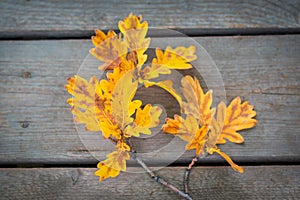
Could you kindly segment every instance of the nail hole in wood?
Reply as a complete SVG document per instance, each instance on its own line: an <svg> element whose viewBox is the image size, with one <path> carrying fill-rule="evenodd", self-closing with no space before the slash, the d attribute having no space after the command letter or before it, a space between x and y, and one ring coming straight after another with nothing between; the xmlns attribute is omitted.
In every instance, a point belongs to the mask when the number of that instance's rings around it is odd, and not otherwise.
<svg viewBox="0 0 300 200"><path fill-rule="evenodd" d="M27 122L23 122L21 126L23 128L28 128L29 127L29 123Z"/></svg>
<svg viewBox="0 0 300 200"><path fill-rule="evenodd" d="M31 73L29 72L24 72L22 75L23 78L28 79L26 78L31 78Z"/></svg>

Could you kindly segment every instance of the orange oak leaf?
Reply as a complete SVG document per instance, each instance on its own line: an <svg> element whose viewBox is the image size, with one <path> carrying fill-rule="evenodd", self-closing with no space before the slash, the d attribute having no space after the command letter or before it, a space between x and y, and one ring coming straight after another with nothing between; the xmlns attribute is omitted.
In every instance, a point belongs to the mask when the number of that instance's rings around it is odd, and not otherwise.
<svg viewBox="0 0 300 200"><path fill-rule="evenodd" d="M182 86L181 89L186 100L187 101L182 103L183 112L188 115L193 115L196 119L200 119L199 120L200 125L209 125L215 112L215 108L211 109L212 99L212 91L210 90L206 93L204 93L198 80L195 76L194 79L190 76L186 76L182 78L181 82Z"/></svg>
<svg viewBox="0 0 300 200"><path fill-rule="evenodd" d="M140 136L140 133L147 134L151 134L151 132L150 128L154 128L154 127L158 126L160 121L159 118L162 112L161 108L157 106L152 106L148 103L143 109L139 108L137 110L135 119L132 125L128 125L125 129L124 131L124 135L125 137L129 137L133 136L138 137Z"/></svg>
<svg viewBox="0 0 300 200"><path fill-rule="evenodd" d="M96 58L105 63L98 68L102 70L111 69L112 69L118 66L126 56L128 51L127 45L126 44L123 40L120 35L118 35L112 31L109 31L107 35L105 35L102 31L98 30L96 30L96 35L92 39L94 45L98 45L94 48L90 49L90 53Z"/></svg>
<svg viewBox="0 0 300 200"><path fill-rule="evenodd" d="M127 45L130 50L131 54L133 60L137 59L137 67L139 68L144 64L147 59L147 55L143 54L147 49L149 46L150 42L150 38L146 38L146 36L148 29L148 23L147 21L141 22L142 20L142 16L135 16L131 12L129 16L124 18L124 21L119 21L119 26L118 24L119 29L124 36L124 41Z"/></svg>
<svg viewBox="0 0 300 200"><path fill-rule="evenodd" d="M117 150L107 155L107 159L98 163L97 168L100 168L95 173L96 176L99 176L100 181L104 180L110 177L115 177L119 175L120 171L126 171L126 160L129 160L130 158L129 154L127 151Z"/></svg>
<svg viewBox="0 0 300 200"><path fill-rule="evenodd" d="M222 131L220 135L217 143L222 144L226 143L226 139L227 139L231 142L236 143L242 143L244 142L244 138L237 131L243 130L244 129L248 129L253 127L257 124L257 120L252 118L256 116L256 112L252 109L255 108L246 101L242 103L240 97L237 97L231 101L230 105L226 108L225 102L221 102L218 106L218 113L217 120L222 127Z"/></svg>

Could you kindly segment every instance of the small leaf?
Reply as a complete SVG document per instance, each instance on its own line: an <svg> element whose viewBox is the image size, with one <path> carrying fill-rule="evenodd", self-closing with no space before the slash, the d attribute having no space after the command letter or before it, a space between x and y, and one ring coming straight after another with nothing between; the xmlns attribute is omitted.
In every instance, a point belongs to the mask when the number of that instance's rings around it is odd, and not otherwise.
<svg viewBox="0 0 300 200"><path fill-rule="evenodd" d="M161 49L157 48L156 50L156 54L157 58L154 58L152 62L154 64L158 64L167 66L167 68L172 69L187 69L192 68L192 65L188 63L190 62L197 59L197 57L195 54L195 50L196 50L195 46L191 46L187 48L182 46L176 47L178 48L173 49L169 46L167 46L164 52Z"/></svg>
<svg viewBox="0 0 300 200"><path fill-rule="evenodd" d="M233 99L229 106L226 109L226 106L222 101L218 107L218 110L221 110L220 114L218 114L218 119L217 119L221 126L222 124L223 126L222 131L218 140L218 144L222 144L226 143L226 139L227 139L231 142L236 143L243 143L244 141L243 137L236 131L238 131L254 127L257 123L257 120L252 117L256 116L256 112L253 110L253 106L248 103L247 101L243 103L241 103L241 101L240 97L235 97L237 98Z"/></svg>
<svg viewBox="0 0 300 200"><path fill-rule="evenodd" d="M107 159L98 163L97 167L100 169L95 172L96 177L97 176L99 176L100 181L104 180L111 177L115 177L119 175L120 171L126 171L126 160L129 160L130 158L129 153L125 151L117 150L119 151L115 151L107 155Z"/></svg>
<svg viewBox="0 0 300 200"><path fill-rule="evenodd" d="M197 59L197 56L193 53L195 53L195 46L191 46L187 48L181 46L174 49L168 46L164 52L161 49L157 48L156 51L156 55L157 57L152 60L152 65L147 67L146 68L142 70L142 75L143 79L148 80L155 78L156 78L161 74L171 74L171 70L169 69L187 69L192 68L192 66L189 62Z"/></svg>
<svg viewBox="0 0 300 200"><path fill-rule="evenodd" d="M162 111L162 109L160 107L156 106L153 107L149 104L147 104L143 109L139 108L137 110L135 119L132 125L130 125L125 128L124 135L126 137L130 137L132 136L139 137L141 133L146 134L151 134L151 132L150 128L153 128L159 125L159 116L161 115Z"/></svg>

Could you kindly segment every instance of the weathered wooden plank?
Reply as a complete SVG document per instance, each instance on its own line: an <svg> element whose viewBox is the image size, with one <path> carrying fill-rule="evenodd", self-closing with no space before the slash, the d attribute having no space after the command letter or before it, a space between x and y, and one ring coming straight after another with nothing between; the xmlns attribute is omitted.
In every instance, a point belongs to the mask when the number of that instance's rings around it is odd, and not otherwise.
<svg viewBox="0 0 300 200"><path fill-rule="evenodd" d="M150 179L146 173L122 173L118 178L99 182L97 177L92 174L96 169L88 168L48 168L18 169L5 169L0 169L1 199L180 199L177 195ZM300 199L299 187L300 181L300 166L258 166L256 167L245 167L245 174L239 174L226 167L198 167L193 169L190 178L190 195L196 199ZM185 168L177 167L168 167L157 172L160 176L173 183L176 187L182 188L182 179Z"/></svg>
<svg viewBox="0 0 300 200"><path fill-rule="evenodd" d="M149 21L151 27L186 28L222 29L233 28L292 28L299 27L299 15L300 5L298 0L281 1L277 0L272 2L265 0L253 1L249 2L245 1L222 1L218 0L208 1L199 1L171 0L163 1L159 0L155 1L151 0L143 1L94 1L90 0L86 1L78 0L72 2L65 0L57 2L49 1L37 1L33 0L16 2L11 0L0 1L0 11L1 15L0 19L1 33L5 34L10 33L11 34L30 31L63 31L92 30L96 28L107 29L117 29L117 22L131 12L144 15L144 19ZM43 32L38 33L43 35Z"/></svg>
<svg viewBox="0 0 300 200"><path fill-rule="evenodd" d="M1 118L0 131L0 164L37 163L92 163L96 162L81 142L76 132L68 105L64 102L69 96L63 87L68 77L76 73L78 68L91 46L90 42L86 40L66 40L52 41L0 41L0 114ZM299 161L300 152L298 146L299 140L300 100L300 75L299 70L300 56L300 37L295 35L287 35L283 36L233 37L216 37L194 38L206 48L218 66L222 75L227 93L228 100L238 95L255 105L259 124L256 128L243 132L246 140L246 144L240 145L229 144L221 148L231 155L237 162L274 162ZM166 146L173 137L159 134L151 138L138 139L135 143L135 148L140 152L147 152ZM169 95L161 90L149 89L151 92L139 94L145 102L150 101L146 94L152 93L162 98L150 99L165 106L170 115L178 110L176 103ZM99 135L95 134L86 139L90 145L96 145L92 152L102 159L112 149L110 144L98 144ZM217 157L203 158L203 162L216 162L220 161ZM185 154L176 162L185 162L192 154ZM170 149L166 155L171 156L179 149ZM155 157L156 161L166 159Z"/></svg>

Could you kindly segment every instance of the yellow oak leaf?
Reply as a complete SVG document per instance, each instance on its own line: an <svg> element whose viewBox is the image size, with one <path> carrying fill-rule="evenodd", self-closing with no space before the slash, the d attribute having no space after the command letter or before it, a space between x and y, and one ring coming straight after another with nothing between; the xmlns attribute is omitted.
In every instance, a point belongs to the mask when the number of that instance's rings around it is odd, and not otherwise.
<svg viewBox="0 0 300 200"><path fill-rule="evenodd" d="M100 125L98 121L97 116L95 112L95 90L98 83L98 79L95 77L91 77L89 81L89 82L81 77L76 75L75 76L68 79L68 83L65 87L66 89L73 97L68 99L67 102L72 106L71 110L74 116L74 120L78 123L83 124L85 124L86 129L90 131L99 131L101 130Z"/></svg>
<svg viewBox="0 0 300 200"><path fill-rule="evenodd" d="M204 93L198 80L195 76L194 79L190 76L186 76L182 78L181 82L182 86L181 89L186 100L187 101L182 103L183 112L187 115L193 115L195 118L199 119L199 122L201 126L210 124L213 116L215 112L215 108L211 109L212 99L212 91L210 90L206 93Z"/></svg>
<svg viewBox="0 0 300 200"><path fill-rule="evenodd" d="M118 125L118 127L122 130L134 120L131 116L135 111L138 107L140 107L142 103L140 100L136 100L132 101L138 87L138 83L137 81L133 81L133 73L134 72L130 71L123 75L116 84L116 85L112 94L112 114L114 119Z"/></svg>
<svg viewBox="0 0 300 200"><path fill-rule="evenodd" d="M153 106L153 107L149 104L147 104L143 109L139 108L137 110L135 119L132 125L128 125L125 129L124 132L124 136L127 137L136 136L134 137L139 137L141 133L146 134L151 134L151 132L150 128L153 128L159 125L159 118L162 112L161 108L157 106Z"/></svg>
<svg viewBox="0 0 300 200"><path fill-rule="evenodd" d="M97 168L100 168L95 173L96 176L99 176L100 181L104 180L111 177L115 177L119 175L120 171L126 171L126 160L129 160L130 158L129 154L127 151L123 151L119 150L117 151L115 151L107 155L107 159L98 163Z"/></svg>
<svg viewBox="0 0 300 200"><path fill-rule="evenodd" d="M98 68L102 70L111 69L112 69L119 66L122 61L126 57L128 50L126 43L123 40L120 35L116 35L113 31L109 31L107 35L105 35L102 31L98 30L96 32L96 36L92 39L94 45L98 45L94 48L90 49L90 53L96 58L105 63Z"/></svg>
<svg viewBox="0 0 300 200"><path fill-rule="evenodd" d="M253 127L257 124L257 120L252 118L256 116L256 112L252 109L255 108L247 102L241 103L241 101L240 97L237 97L231 101L230 105L226 108L226 107L225 103L221 102L218 107L218 113L217 119L220 124L222 127L222 131L220 135L217 143L222 144L226 143L226 139L227 139L231 142L236 143L243 143L244 139L237 131L243 130L244 129L248 129Z"/></svg>
<svg viewBox="0 0 300 200"><path fill-rule="evenodd" d="M134 52L129 56L133 56L133 60L137 58L137 67L139 68L144 64L147 59L147 55L143 54L147 49L149 46L150 42L150 38L146 38L146 36L148 29L148 23L147 21L141 22L142 20L142 16L135 16L131 12L129 16L124 18L124 21L119 21L119 26L118 24L119 29L124 36L124 42L126 43L130 50L130 52Z"/></svg>
<svg viewBox="0 0 300 200"><path fill-rule="evenodd" d="M171 72L170 68L171 69L187 69L192 68L192 65L188 62L190 62L197 59L197 57L195 54L195 50L196 50L195 46L191 46L187 48L182 46L176 47L178 48L173 49L169 46L167 46L165 51L163 52L161 49L157 48L156 51L156 56L157 57L152 60L152 65L145 68L142 72L143 79L149 80L150 79L156 78L161 74L170 74Z"/></svg>
<svg viewBox="0 0 300 200"><path fill-rule="evenodd" d="M174 49L171 48L173 47L167 46L164 52L161 49L157 48L156 51L156 58L153 59L152 63L161 65L166 66L171 69L187 69L192 68L192 65L188 62L190 62L197 59L197 57L195 54L195 50L196 50L195 46L191 46L187 48L182 46L177 47Z"/></svg>

